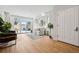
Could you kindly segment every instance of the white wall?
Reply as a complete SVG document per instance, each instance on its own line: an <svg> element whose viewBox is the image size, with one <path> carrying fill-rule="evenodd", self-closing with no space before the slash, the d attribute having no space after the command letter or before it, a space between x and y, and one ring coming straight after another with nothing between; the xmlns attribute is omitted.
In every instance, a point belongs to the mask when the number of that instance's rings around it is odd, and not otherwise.
<svg viewBox="0 0 79 59"><path fill-rule="evenodd" d="M75 26L79 27L79 23L78 25L79 21L78 23L79 17L79 13L78 15L79 11L78 12L79 8L78 6L72 6L67 8L67 6L63 6L63 7L61 10L59 7L59 11L58 9L56 13L57 13L56 19L57 17L58 23L58 28L57 26L58 30L58 40L68 43L79 46L79 43L78 32L77 32L73 30L77 27ZM65 7L66 7L66 8L65 9Z"/></svg>
<svg viewBox="0 0 79 59"><path fill-rule="evenodd" d="M52 34L51 35L56 41L57 39L57 22L55 10L54 9L48 12L47 13L47 14L49 18L49 23L50 21L53 25L54 26L51 32Z"/></svg>
<svg viewBox="0 0 79 59"><path fill-rule="evenodd" d="M37 29L41 28L44 28L48 30L47 26L49 22L48 15L47 17L46 12L44 16L43 17L40 13L34 20L34 33ZM40 22L42 19L45 23L45 25L43 26L39 26L41 25Z"/></svg>
<svg viewBox="0 0 79 59"><path fill-rule="evenodd" d="M56 41L58 38L58 12L61 11L71 8L76 7L78 6L76 6L72 5L74 6L68 5L57 5L59 6L54 6L53 10L52 10L48 12L50 19L51 22L53 23L54 27L52 31L52 35L55 39ZM63 16L63 15L62 14L62 16Z"/></svg>
<svg viewBox="0 0 79 59"><path fill-rule="evenodd" d="M51 36L56 40L57 40L57 24L56 13L54 9L50 10L52 11L44 12L45 15L43 16L41 16L41 14L36 17L36 18L38 21L38 23L40 19L44 19L46 21L47 25L46 25L47 27L48 23L51 23L55 26L54 27L51 32ZM37 24L33 25L36 27L34 28L39 28L39 25ZM47 29L49 30L48 27Z"/></svg>
<svg viewBox="0 0 79 59"><path fill-rule="evenodd" d="M73 29L75 29L75 25L73 26L73 23L75 24L74 22L76 22L75 20L78 20L79 18L78 16L79 16L78 12L79 13L79 11L78 11L79 9L78 10L79 6L71 6L71 5L65 6L64 4L63 6L56 6L53 8L54 9L45 13L47 16L46 17L49 17L50 20L48 21L50 22L53 23L54 27L52 31L52 35L54 37L55 40L60 40L60 41L63 41L63 42L70 43L70 44L77 45L78 46L79 45L78 35L77 35L78 33L76 33L75 34L73 33L74 32ZM59 14L58 14L60 11L65 11L65 12L60 13L61 15L60 15L60 20L58 16L59 16ZM60 29L59 26L63 27ZM78 23L78 27L79 27L79 23ZM68 11L65 11L65 10L68 10ZM58 36L61 35L61 37ZM71 22L73 20L73 22ZM71 26L69 26L71 24ZM76 21L79 22L79 21ZM58 22L59 22L59 25ZM61 20L61 19L63 19ZM71 22L71 23L70 22ZM64 24L65 24L65 25ZM71 29L72 28L72 29ZM72 32L71 31L72 31ZM76 35L76 36L75 36Z"/></svg>
<svg viewBox="0 0 79 59"><path fill-rule="evenodd" d="M3 19L4 20L5 20L4 13L4 11L2 7L0 5L0 15Z"/></svg>

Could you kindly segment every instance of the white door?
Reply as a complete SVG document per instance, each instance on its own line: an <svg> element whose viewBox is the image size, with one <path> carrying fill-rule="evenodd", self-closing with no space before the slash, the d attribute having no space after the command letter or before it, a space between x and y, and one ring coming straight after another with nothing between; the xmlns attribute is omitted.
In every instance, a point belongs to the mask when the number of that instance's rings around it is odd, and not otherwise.
<svg viewBox="0 0 79 59"><path fill-rule="evenodd" d="M58 13L58 39L65 42L75 45L79 46L78 32L78 26L79 28L78 23L78 8L71 8L66 10L60 11Z"/></svg>
<svg viewBox="0 0 79 59"><path fill-rule="evenodd" d="M64 41L64 12L62 11L63 12L58 12L58 40L63 41Z"/></svg>
<svg viewBox="0 0 79 59"><path fill-rule="evenodd" d="M66 10L62 12L64 12L64 20L63 18L64 22L64 29L63 27L64 31L64 41L68 43L72 43L73 40L71 38L71 13L69 9Z"/></svg>
<svg viewBox="0 0 79 59"><path fill-rule="evenodd" d="M72 26L73 29L71 34L75 33L74 34L74 35L73 39L72 37L70 38L74 40L72 41L74 41L73 44L79 46L79 36L78 38L79 34L79 19L78 8L74 8L73 10L74 12L73 16L75 16L73 18L74 22L73 20L74 26Z"/></svg>

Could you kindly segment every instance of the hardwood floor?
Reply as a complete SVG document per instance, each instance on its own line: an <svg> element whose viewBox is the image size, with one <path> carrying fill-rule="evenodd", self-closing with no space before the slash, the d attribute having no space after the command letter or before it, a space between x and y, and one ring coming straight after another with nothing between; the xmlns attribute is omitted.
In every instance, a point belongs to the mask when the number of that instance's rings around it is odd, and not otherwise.
<svg viewBox="0 0 79 59"><path fill-rule="evenodd" d="M17 44L9 47L4 48L0 48L0 52L3 53L50 53L55 52L56 54L56 52L60 53L61 51L61 53L66 52L64 53L69 52L74 52L72 53L77 52L78 53L79 52L79 48L74 46L70 45L60 42L50 39L49 38L48 36L44 36L39 39L35 39L35 40L30 38L25 34L20 34L18 35Z"/></svg>

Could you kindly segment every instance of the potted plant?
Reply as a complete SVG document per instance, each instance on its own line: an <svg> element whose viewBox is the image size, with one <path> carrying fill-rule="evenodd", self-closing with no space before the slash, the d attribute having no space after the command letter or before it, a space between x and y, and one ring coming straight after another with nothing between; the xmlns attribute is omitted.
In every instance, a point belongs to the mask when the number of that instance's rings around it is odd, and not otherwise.
<svg viewBox="0 0 79 59"><path fill-rule="evenodd" d="M0 16L0 36L4 36L8 34L9 34L11 27L12 26L10 22L4 22L2 18Z"/></svg>
<svg viewBox="0 0 79 59"><path fill-rule="evenodd" d="M10 22L4 22L2 18L0 16L0 43L4 43L2 44L6 43L11 42L9 41L15 40L15 44L16 44L17 34L16 35L15 31L12 31L10 30L12 25L11 24ZM7 45L8 44L4 45L7 46ZM2 46L4 47L3 44Z"/></svg>
<svg viewBox="0 0 79 59"><path fill-rule="evenodd" d="M11 23L7 22L4 22L3 26L2 27L2 31L5 32L9 32L11 28Z"/></svg>
<svg viewBox="0 0 79 59"><path fill-rule="evenodd" d="M49 37L52 38L51 33L51 29L53 29L53 24L52 23L48 23L48 27L50 30L50 32Z"/></svg>
<svg viewBox="0 0 79 59"><path fill-rule="evenodd" d="M0 17L0 32L2 32L2 26L4 23L3 19Z"/></svg>

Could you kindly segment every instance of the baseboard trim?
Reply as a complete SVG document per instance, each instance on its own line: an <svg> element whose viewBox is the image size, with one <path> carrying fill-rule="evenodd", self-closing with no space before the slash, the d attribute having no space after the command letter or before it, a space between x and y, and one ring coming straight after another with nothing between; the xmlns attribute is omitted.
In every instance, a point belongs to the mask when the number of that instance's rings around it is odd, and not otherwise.
<svg viewBox="0 0 79 59"><path fill-rule="evenodd" d="M70 45L74 46L79 48L79 46L76 46L76 45L65 42L58 40L56 41L60 42Z"/></svg>

